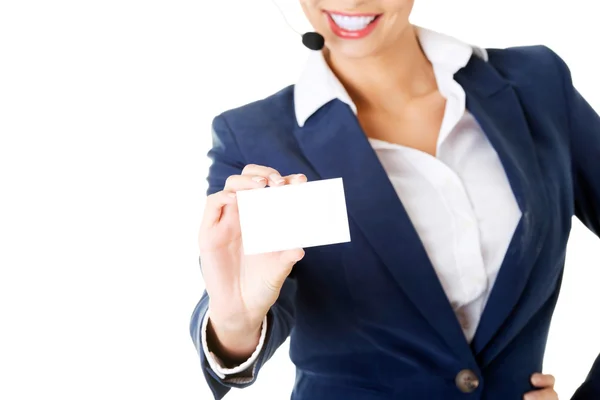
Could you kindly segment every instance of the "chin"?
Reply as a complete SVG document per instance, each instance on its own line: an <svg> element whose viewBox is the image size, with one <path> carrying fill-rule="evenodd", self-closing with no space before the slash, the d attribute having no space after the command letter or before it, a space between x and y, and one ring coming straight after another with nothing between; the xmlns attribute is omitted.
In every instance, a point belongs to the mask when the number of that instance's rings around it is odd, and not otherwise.
<svg viewBox="0 0 600 400"><path fill-rule="evenodd" d="M366 42L358 43L358 41L345 41L341 42L334 39L328 43L326 39L327 49L331 55L337 58L356 58L356 59L369 57L375 55L379 46L375 45L372 43Z"/></svg>

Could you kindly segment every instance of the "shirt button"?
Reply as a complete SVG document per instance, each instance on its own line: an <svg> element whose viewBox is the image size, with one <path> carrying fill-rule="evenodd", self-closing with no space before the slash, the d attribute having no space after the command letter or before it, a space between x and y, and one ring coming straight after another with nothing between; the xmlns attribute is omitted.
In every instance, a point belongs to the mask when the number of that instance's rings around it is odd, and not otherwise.
<svg viewBox="0 0 600 400"><path fill-rule="evenodd" d="M457 375L455 381L457 387L461 392L466 393L472 393L477 389L479 385L479 381L476 374L472 370L466 369L460 371Z"/></svg>

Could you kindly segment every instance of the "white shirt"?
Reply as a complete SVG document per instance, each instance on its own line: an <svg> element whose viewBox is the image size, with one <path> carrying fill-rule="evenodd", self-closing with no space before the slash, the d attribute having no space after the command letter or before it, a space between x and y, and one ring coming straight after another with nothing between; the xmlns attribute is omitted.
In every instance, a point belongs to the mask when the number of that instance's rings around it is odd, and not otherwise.
<svg viewBox="0 0 600 400"><path fill-rule="evenodd" d="M472 340L503 259L520 218L521 213L499 158L476 120L466 109L466 98L464 90L454 79L454 74L467 64L473 54L487 61L487 54L484 49L476 48L453 38L427 29L417 28L419 41L426 56L432 64L439 91L446 100L445 111L438 138L436 156L408 147L373 139L369 140L409 216L422 242L445 292L460 322L467 341ZM331 100L338 99L347 104L356 114L356 107L342 85L327 65L321 52L311 52L306 68L295 86L294 98L297 123L302 126L311 115ZM259 347L245 363L234 369L224 369L204 345L210 367L221 377L243 371L253 364L263 345L266 328L265 318ZM204 319L202 332L206 331L208 317Z"/></svg>

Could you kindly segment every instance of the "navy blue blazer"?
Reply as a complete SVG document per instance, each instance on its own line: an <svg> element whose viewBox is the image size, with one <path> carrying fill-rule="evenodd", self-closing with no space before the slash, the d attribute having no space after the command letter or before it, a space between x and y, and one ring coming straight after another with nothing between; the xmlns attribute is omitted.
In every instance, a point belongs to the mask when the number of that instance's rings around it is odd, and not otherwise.
<svg viewBox="0 0 600 400"><path fill-rule="evenodd" d="M600 235L600 117L573 87L570 72L563 60L545 46L502 49L489 49L489 63L474 56L454 77L465 88L468 110L474 115L500 157L522 214L472 343L468 344L413 225L350 107L338 100L332 100L313 115L302 128L297 125L293 105L293 85L265 99L223 113L214 119L208 195L221 190L228 176L239 173L249 163L274 167L283 174L304 173L310 181L343 176L352 243L309 248L286 281L276 304L269 310L266 343L258 359L254 376L290 334L290 356L298 371L292 394L294 400L480 399L491 400L517 400L532 389L530 375L540 372L551 318L559 292L572 216L576 215L595 235ZM253 383L237 384L219 379L207 364L197 333L209 302L205 292L192 314L190 330L205 376L216 400L222 398L231 387L243 387ZM572 400L600 400L600 358ZM455 381L459 371L472 370L479 380L478 389L466 395Z"/></svg>

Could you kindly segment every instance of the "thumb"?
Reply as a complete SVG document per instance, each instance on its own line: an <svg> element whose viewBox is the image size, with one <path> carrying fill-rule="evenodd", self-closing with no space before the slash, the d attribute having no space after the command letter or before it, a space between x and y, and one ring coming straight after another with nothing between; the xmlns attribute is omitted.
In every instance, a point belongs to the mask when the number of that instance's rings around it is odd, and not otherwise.
<svg viewBox="0 0 600 400"><path fill-rule="evenodd" d="M270 288L279 290L282 286L296 263L302 259L305 253L303 249L294 249L277 252L273 254L272 262L270 263L267 283Z"/></svg>
<svg viewBox="0 0 600 400"><path fill-rule="evenodd" d="M279 253L279 260L285 264L291 264L293 265L299 261L304 257L305 253L305 252L302 248L298 248L296 249L285 250L280 252Z"/></svg>

